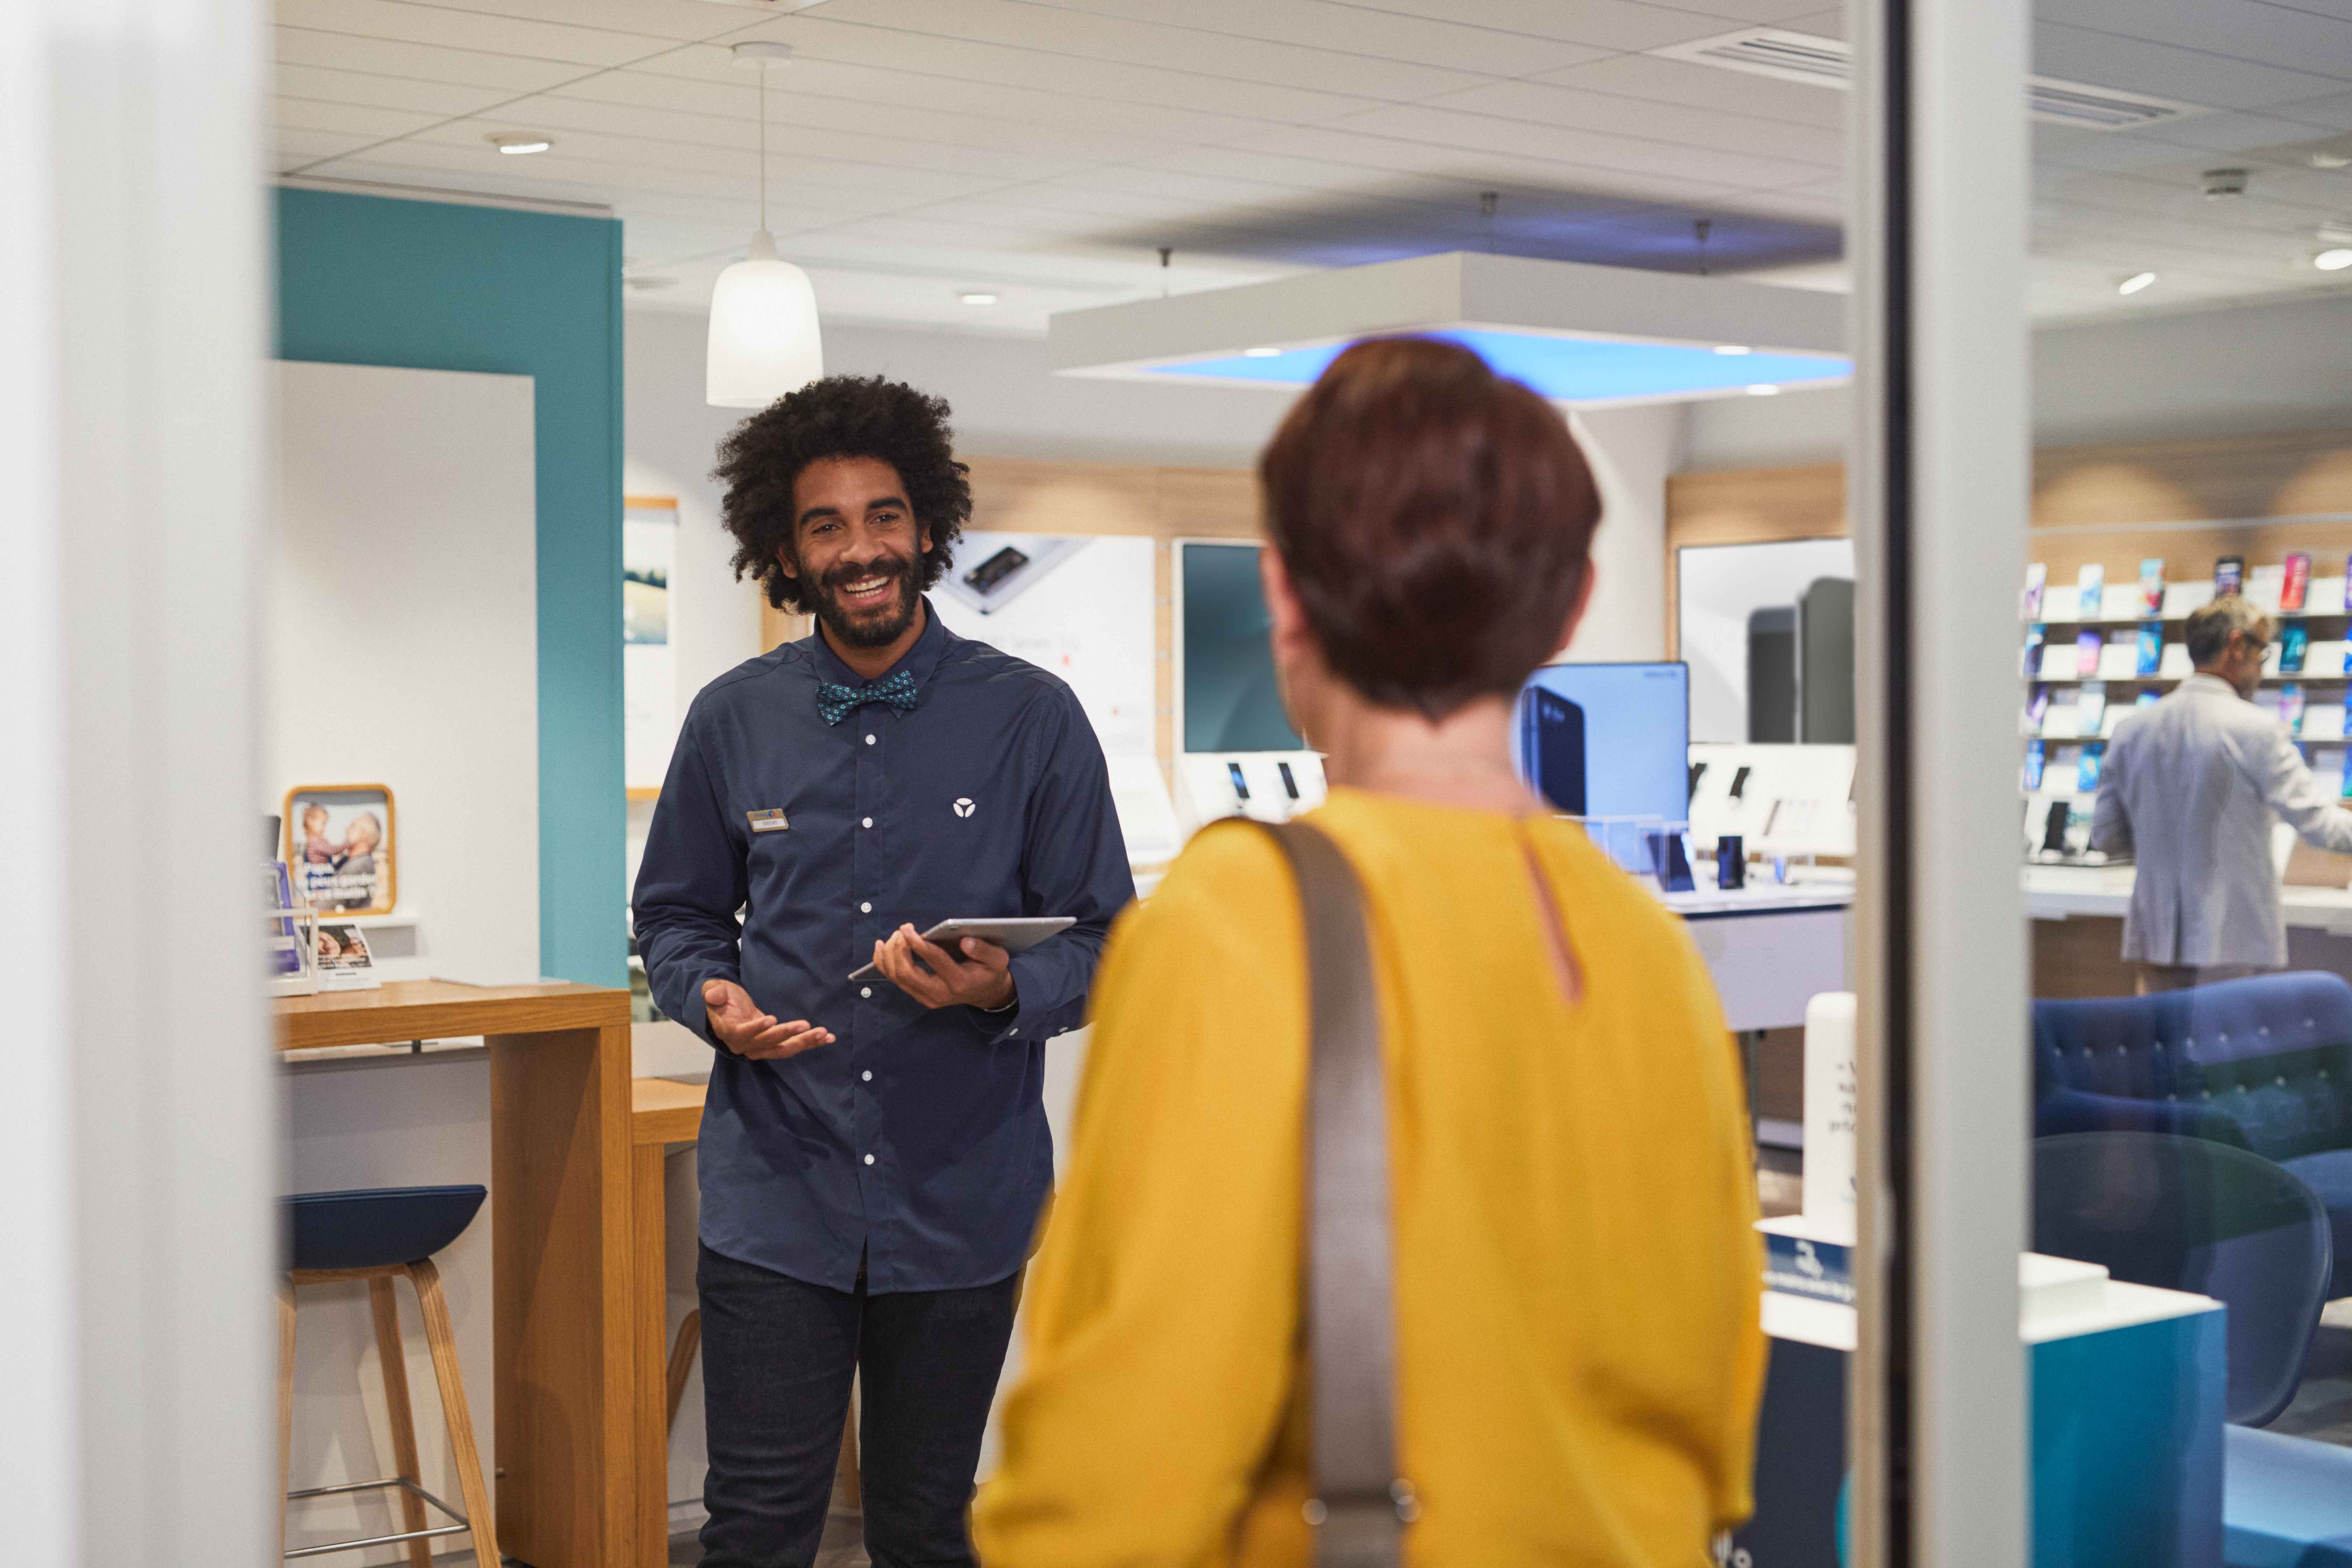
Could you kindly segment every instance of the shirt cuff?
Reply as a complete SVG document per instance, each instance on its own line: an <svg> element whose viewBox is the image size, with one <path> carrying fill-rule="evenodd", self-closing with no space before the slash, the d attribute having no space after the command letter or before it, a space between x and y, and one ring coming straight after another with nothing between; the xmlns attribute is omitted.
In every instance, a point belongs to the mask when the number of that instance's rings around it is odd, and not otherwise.
<svg viewBox="0 0 2352 1568"><path fill-rule="evenodd" d="M1023 986L1020 974L1024 955L1014 954L1010 971L1015 992L1013 1003L1000 1011L971 1006L966 1012L986 1043L993 1045L1037 1037L1038 1012L1026 1002L1034 988Z"/></svg>
<svg viewBox="0 0 2352 1568"><path fill-rule="evenodd" d="M716 1050L725 1053L728 1049L709 1027L707 1006L702 998L702 987L710 980L717 979L740 984L740 973L732 969L713 965L694 973L681 995L688 999L686 1012L665 1010L672 1020L687 1027Z"/></svg>

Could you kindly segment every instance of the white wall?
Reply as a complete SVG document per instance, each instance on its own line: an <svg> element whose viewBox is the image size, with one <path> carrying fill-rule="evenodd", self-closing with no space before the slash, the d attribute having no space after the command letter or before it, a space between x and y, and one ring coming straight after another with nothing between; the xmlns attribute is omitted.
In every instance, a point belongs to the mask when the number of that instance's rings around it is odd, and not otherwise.
<svg viewBox="0 0 2352 1568"><path fill-rule="evenodd" d="M289 362L278 365L280 531L269 560L260 810L275 813L292 784L381 781L394 790L399 917L415 917L416 957L394 957L408 928L378 926L370 935L384 976L524 982L539 975L534 392L530 377ZM435 1054L304 1062L286 1071L289 1192L489 1182L488 1072L477 1047ZM297 1489L378 1477L393 1469L373 1325L364 1286L306 1288L299 1299L292 1482ZM495 1493L490 1211L489 1205L439 1260L486 1473ZM451 1500L460 1496L414 1297L404 1284L398 1294L425 1487ZM293 1517L289 1546L396 1530L396 1513L381 1496L309 1502ZM380 1548L359 1562L402 1562L401 1550Z"/></svg>
<svg viewBox="0 0 2352 1568"><path fill-rule="evenodd" d="M257 812L278 813L286 789L301 784L384 783L394 791L399 914L416 917L421 950L415 960L387 959L389 978L436 976L488 983L530 982L540 975L533 382L530 377L341 364L278 363L280 536L270 560L265 630L263 767ZM388 953L402 932L386 930L373 946Z"/></svg>
<svg viewBox="0 0 2352 1568"><path fill-rule="evenodd" d="M1646 662L1664 658L1664 480L1679 462L1683 430L1683 405L1664 404L1580 412L1570 419L1601 489L1604 514L1591 547L1596 584L1585 617L1566 652L1578 662Z"/></svg>

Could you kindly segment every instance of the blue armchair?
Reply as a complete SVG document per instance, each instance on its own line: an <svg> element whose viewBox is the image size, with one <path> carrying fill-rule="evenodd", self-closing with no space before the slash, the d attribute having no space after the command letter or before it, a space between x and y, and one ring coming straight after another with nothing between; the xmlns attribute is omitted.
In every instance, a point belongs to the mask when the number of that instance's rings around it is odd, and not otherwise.
<svg viewBox="0 0 2352 1568"><path fill-rule="evenodd" d="M2314 1190L2328 1211L2336 1253L2329 1299L2352 1296L2352 984L2331 973L2299 971L2144 996L2034 1002L2035 1137L2089 1131L2137 1131L2203 1138L2243 1148L2285 1167Z"/></svg>

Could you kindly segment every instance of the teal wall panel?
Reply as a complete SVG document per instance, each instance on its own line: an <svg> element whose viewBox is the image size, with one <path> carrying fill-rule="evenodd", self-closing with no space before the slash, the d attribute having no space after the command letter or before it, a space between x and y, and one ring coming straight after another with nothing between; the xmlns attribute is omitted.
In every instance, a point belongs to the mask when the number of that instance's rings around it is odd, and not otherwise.
<svg viewBox="0 0 2352 1568"><path fill-rule="evenodd" d="M277 193L278 355L292 360L532 375L536 384L537 581L541 969L550 975L611 985L625 983L625 816L620 563L622 425L621 224L614 220L283 188Z"/></svg>

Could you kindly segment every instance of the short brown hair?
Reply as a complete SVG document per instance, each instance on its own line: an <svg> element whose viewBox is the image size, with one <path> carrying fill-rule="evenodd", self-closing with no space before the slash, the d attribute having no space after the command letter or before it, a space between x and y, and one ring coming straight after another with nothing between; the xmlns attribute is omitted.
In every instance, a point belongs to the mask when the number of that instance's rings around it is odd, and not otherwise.
<svg viewBox="0 0 2352 1568"><path fill-rule="evenodd" d="M1400 337L1360 342L1338 356L1287 416L1260 460L1268 531L1331 670L1374 704L1416 710L1434 721L1480 696L1515 694L1529 673L1554 653L1585 574L1601 506L1590 470L1560 413L1522 384L1498 376L1471 350L1429 338Z"/></svg>
<svg viewBox="0 0 2352 1568"><path fill-rule="evenodd" d="M2215 661L2224 653L2233 634L2242 632L2264 644L2273 639L2276 626L2271 617L2240 594L2221 595L2190 613L2184 626L2184 640L2192 666L2201 667Z"/></svg>

